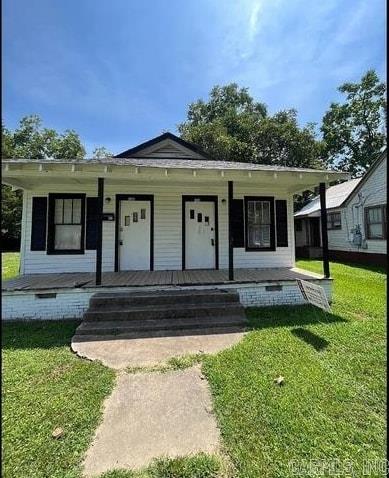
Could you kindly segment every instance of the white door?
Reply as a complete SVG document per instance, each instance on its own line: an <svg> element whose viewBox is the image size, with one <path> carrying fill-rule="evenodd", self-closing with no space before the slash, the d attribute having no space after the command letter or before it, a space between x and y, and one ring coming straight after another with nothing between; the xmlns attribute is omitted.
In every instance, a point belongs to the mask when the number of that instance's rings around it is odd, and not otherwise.
<svg viewBox="0 0 389 478"><path fill-rule="evenodd" d="M150 201L122 200L120 206L119 244L120 270L150 270L150 235L151 213Z"/></svg>
<svg viewBox="0 0 389 478"><path fill-rule="evenodd" d="M216 249L215 238L215 206L214 202L205 202L187 201L185 204L185 265L186 269L215 269L215 253Z"/></svg>

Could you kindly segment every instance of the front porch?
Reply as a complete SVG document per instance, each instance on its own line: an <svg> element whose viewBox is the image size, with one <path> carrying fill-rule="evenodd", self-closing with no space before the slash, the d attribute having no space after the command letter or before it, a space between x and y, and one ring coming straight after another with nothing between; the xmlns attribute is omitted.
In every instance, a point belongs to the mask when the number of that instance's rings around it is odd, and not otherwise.
<svg viewBox="0 0 389 478"><path fill-rule="evenodd" d="M294 282L298 279L307 280L324 280L323 276L297 268L269 268L265 269L234 269L234 280L229 280L229 269L215 270L133 271L111 272L103 272L102 277L102 282L101 286L95 286L95 273L57 273L24 275L4 282L2 286L2 291L35 291L65 289L78 289L103 288L177 286L181 287L218 285L235 286L242 284L248 284L271 283L275 285L282 282Z"/></svg>
<svg viewBox="0 0 389 478"><path fill-rule="evenodd" d="M239 296L239 301L244 307L253 306L294 305L306 303L296 281L300 279L320 284L324 289L330 302L332 293L332 279L310 272L296 268L270 268L268 269L235 269L234 280L229 280L229 269L211 270L105 272L102 276L102 285L96 286L94 273L59 273L26 275L4 282L2 286L2 316L5 320L28 319L45 319L82 318L89 306L90 300L94 294L104 291L111 294L142 292L159 294L168 293L177 290L195 291L218 290L236 292Z"/></svg>

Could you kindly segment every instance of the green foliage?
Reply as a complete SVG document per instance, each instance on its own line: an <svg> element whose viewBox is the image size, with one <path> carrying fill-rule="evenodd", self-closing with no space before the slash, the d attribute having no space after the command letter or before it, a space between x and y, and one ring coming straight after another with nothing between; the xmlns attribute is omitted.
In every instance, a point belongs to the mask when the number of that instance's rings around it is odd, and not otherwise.
<svg viewBox="0 0 389 478"><path fill-rule="evenodd" d="M99 147L95 148L92 154L93 158L96 159L101 159L108 158L113 156L113 153L108 150L107 148L103 147Z"/></svg>
<svg viewBox="0 0 389 478"><path fill-rule="evenodd" d="M20 259L20 253L1 253L2 271L2 280L7 280L18 276L19 271Z"/></svg>
<svg viewBox="0 0 389 478"><path fill-rule="evenodd" d="M123 469L110 471L99 476L99 478L226 478L230 475L225 468L225 465L219 457L212 455L208 455L204 453L199 454L186 457L168 458L161 458L153 461L149 467L138 471L126 470Z"/></svg>
<svg viewBox="0 0 389 478"><path fill-rule="evenodd" d="M22 191L12 191L11 187L2 184L1 189L1 234L2 250L9 250L9 248L17 247L20 239L21 227L22 205Z"/></svg>
<svg viewBox="0 0 389 478"><path fill-rule="evenodd" d="M320 160L322 149L321 142L316 139L314 124L310 124L303 128L298 127L296 111L292 109L279 112L272 116L268 115L266 107L263 103L256 102L250 95L247 88L239 88L237 84L233 83L225 86L216 86L211 90L208 102L200 100L188 106L187 120L178 126L179 133L184 139L199 145L214 159L300 167L323 167Z"/></svg>
<svg viewBox="0 0 389 478"><path fill-rule="evenodd" d="M2 150L2 159L16 158L31 159L54 159L58 158L65 159L83 159L85 156L85 149L81 142L78 134L73 130L65 130L65 132L60 134L53 129L43 128L41 119L36 115L31 115L22 118L19 123L19 127L12 131L2 126L2 139L3 143Z"/></svg>
<svg viewBox="0 0 389 478"><path fill-rule="evenodd" d="M156 365L146 366L130 366L126 368L127 373L139 373L156 372L163 373L174 370L183 370L187 368L191 367L202 362L205 358L207 354L201 353L195 354L190 354L169 358L165 363L161 363Z"/></svg>
<svg viewBox="0 0 389 478"><path fill-rule="evenodd" d="M346 96L343 103L332 103L329 110L324 115L321 129L326 147L326 154L329 164L336 169L348 171L355 177L366 171L379 153L381 148L386 145L386 132L385 128L386 112L386 85L380 81L375 71L369 70L361 79L359 83L345 83L337 89Z"/></svg>

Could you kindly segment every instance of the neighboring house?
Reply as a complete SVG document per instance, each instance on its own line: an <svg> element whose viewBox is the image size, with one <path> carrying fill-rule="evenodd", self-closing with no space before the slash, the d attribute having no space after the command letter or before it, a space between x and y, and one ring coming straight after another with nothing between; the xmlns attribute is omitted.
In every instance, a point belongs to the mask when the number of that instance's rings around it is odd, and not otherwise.
<svg viewBox="0 0 389 478"><path fill-rule="evenodd" d="M27 317L36 306L37 289L44 290L50 297L50 290L73 287L78 292L96 292L95 286L129 286L174 286L185 285L211 287L229 284L239 290L244 304L296 303L298 291L295 272L290 272L295 266L293 195L323 183L346 178L345 173L234 162L212 161L197 147L169 133L160 136L111 158L95 160L3 160L3 182L23 191L23 205L20 272L22 277L6 287L9 304L18 289L25 301ZM8 315L13 317L19 311L10 307ZM71 301L80 301L80 293L74 299L74 289ZM85 299L76 314L83 310ZM295 295L287 293L289 285ZM245 291L237 286L245 283ZM64 316L70 314L66 307Z"/></svg>
<svg viewBox="0 0 389 478"><path fill-rule="evenodd" d="M350 180L328 188L326 196L328 231L328 243L330 258L334 260L343 260L366 264L386 265L387 237L387 153L386 148L371 166L363 177ZM317 196L299 211L295 215L295 232L296 252L297 256L306 257L321 257L320 198Z"/></svg>

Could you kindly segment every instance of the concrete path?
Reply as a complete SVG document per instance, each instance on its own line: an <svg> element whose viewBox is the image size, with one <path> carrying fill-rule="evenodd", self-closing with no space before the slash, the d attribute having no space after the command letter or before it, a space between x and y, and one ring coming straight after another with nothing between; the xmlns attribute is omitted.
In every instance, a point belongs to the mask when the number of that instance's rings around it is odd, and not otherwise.
<svg viewBox="0 0 389 478"><path fill-rule="evenodd" d="M96 335L93 340L85 341L77 341L77 338L73 337L71 345L72 350L81 357L93 360L98 360L108 367L115 369L121 369L130 366L152 366L165 362L170 358L189 354L204 353L216 353L237 343L243 336L245 332L236 332L232 333L223 333L213 334L173 336L146 338L120 339L113 337L112 340L103 339Z"/></svg>
<svg viewBox="0 0 389 478"><path fill-rule="evenodd" d="M211 410L212 403L207 381L201 378L200 368L196 366L185 370L163 373L134 374L120 373L116 387L111 396L106 400L103 421L97 430L93 443L87 454L84 464L84 474L89 477L117 468L135 469L147 466L155 457L174 457L202 452L215 453L219 448L219 431Z"/></svg>

